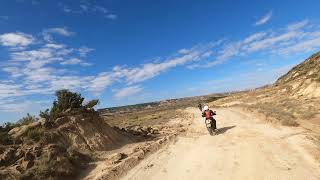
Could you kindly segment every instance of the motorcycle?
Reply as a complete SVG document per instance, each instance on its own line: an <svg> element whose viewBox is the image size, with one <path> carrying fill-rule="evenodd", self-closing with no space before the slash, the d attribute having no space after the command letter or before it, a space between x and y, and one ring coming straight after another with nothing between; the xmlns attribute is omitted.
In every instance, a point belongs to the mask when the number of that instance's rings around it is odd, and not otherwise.
<svg viewBox="0 0 320 180"><path fill-rule="evenodd" d="M214 129L213 124L213 123L212 119L206 119L205 121L206 127L210 134L211 135L212 135L216 134L216 130L218 129ZM214 115L216 115L216 112L214 112Z"/></svg>

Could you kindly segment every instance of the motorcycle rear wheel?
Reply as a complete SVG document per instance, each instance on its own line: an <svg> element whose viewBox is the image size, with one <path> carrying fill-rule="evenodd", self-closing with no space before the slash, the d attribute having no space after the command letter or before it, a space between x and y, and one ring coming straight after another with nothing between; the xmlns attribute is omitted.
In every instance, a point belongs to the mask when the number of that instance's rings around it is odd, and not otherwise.
<svg viewBox="0 0 320 180"><path fill-rule="evenodd" d="M209 127L206 129L210 132L209 133L211 136L214 135L213 130L211 127Z"/></svg>

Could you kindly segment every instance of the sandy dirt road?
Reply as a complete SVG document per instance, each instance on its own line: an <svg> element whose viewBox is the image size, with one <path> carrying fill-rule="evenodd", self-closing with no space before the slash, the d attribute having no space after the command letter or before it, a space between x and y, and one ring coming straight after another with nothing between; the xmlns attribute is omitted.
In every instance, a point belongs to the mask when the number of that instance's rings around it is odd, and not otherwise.
<svg viewBox="0 0 320 180"><path fill-rule="evenodd" d="M292 180L297 179L320 180L320 166L312 154L316 149L312 142L306 138L307 134L303 128L281 127L265 123L258 120L253 116L248 115L237 109L218 109L216 118L219 131L218 135L210 136L205 128L198 109L192 108L188 108L188 112L194 114L191 127L188 131L186 136L180 137L176 142L148 157L127 173L123 180L131 180L150 179L159 180L170 179L174 180L223 179L233 179L258 180L256 179L277 180L288 179Z"/></svg>

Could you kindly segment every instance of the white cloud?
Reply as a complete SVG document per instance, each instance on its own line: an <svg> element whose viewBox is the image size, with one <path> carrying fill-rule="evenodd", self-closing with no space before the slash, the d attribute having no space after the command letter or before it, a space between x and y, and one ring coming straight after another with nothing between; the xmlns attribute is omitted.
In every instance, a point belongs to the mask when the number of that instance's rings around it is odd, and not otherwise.
<svg viewBox="0 0 320 180"><path fill-rule="evenodd" d="M16 61L33 61L47 59L52 58L53 56L52 50L47 48L42 48L40 49L27 51L13 52L11 55L12 59Z"/></svg>
<svg viewBox="0 0 320 180"><path fill-rule="evenodd" d="M118 78L113 75L109 73L105 72L99 74L91 80L89 81L88 90L97 94L101 93L105 88L113 83L113 82Z"/></svg>
<svg viewBox="0 0 320 180"><path fill-rule="evenodd" d="M55 34L62 36L69 37L75 34L75 33L70 31L65 27L55 27L57 28L53 28L45 29L42 34L43 34L44 41L45 40L52 43L53 39L52 35Z"/></svg>
<svg viewBox="0 0 320 180"><path fill-rule="evenodd" d="M263 39L256 41L253 42L248 45L247 50L249 52L253 52L265 49L271 47L273 47L276 43L283 42L287 41L294 38L299 37L300 32L290 31L279 35L267 37Z"/></svg>
<svg viewBox="0 0 320 180"><path fill-rule="evenodd" d="M72 58L70 59L65 61L60 63L60 64L65 65L72 65L79 64L83 61L80 59L76 58Z"/></svg>
<svg viewBox="0 0 320 180"><path fill-rule="evenodd" d="M25 94L19 89L21 89L21 85L5 83L0 82L0 100L4 98L11 97L15 97L22 96Z"/></svg>
<svg viewBox="0 0 320 180"><path fill-rule="evenodd" d="M188 49L181 49L177 52L181 54L185 54L189 53L189 50Z"/></svg>
<svg viewBox="0 0 320 180"><path fill-rule="evenodd" d="M82 66L90 66L91 64L83 61L79 57L79 53L73 48L68 48L65 44L51 43L39 42L28 48L31 50L19 49L12 51L8 51L9 59L6 64L5 61L1 66L1 70L8 74L8 80L10 80L10 84L1 84L0 91L0 101L17 96L18 94L25 97L36 94L52 94L56 89L67 88L81 90L88 90L88 83L95 78L90 76L71 75L77 72L71 69L65 69L65 66L58 66L61 64L78 64ZM92 50L87 47L85 54Z"/></svg>
<svg viewBox="0 0 320 180"><path fill-rule="evenodd" d="M19 116L23 116L28 113L33 112L39 113L39 109L43 109L51 104L51 102L41 101L36 100L32 101L30 100L26 100L22 98L13 98L15 99L7 100L1 100L0 103L0 112L11 113L19 114ZM0 123L4 123L4 121L8 121L10 119L0 119Z"/></svg>
<svg viewBox="0 0 320 180"><path fill-rule="evenodd" d="M118 18L116 14L109 14L104 16L108 19L114 20Z"/></svg>
<svg viewBox="0 0 320 180"><path fill-rule="evenodd" d="M177 66L183 65L190 62L199 60L202 54L206 53L206 49L196 48L191 50L186 54L181 55L174 57L168 59L163 62L157 63L151 63L143 64L141 67L129 68L116 67L114 70L119 73L124 75L125 78L128 84L132 84L144 81L152 78L160 74L161 73L166 71Z"/></svg>
<svg viewBox="0 0 320 180"><path fill-rule="evenodd" d="M305 26L309 24L309 20L307 19L296 23L290 24L288 26L288 30L291 31L295 31L305 27Z"/></svg>
<svg viewBox="0 0 320 180"><path fill-rule="evenodd" d="M34 40L33 36L23 33L17 32L19 33L9 33L1 34L0 37L0 44L4 46L14 47L21 46L27 46L33 43L34 41Z"/></svg>
<svg viewBox="0 0 320 180"><path fill-rule="evenodd" d="M17 67L4 67L2 70L8 73L10 73L11 77L15 78L23 76L23 74L19 68Z"/></svg>
<svg viewBox="0 0 320 180"><path fill-rule="evenodd" d="M62 65L77 65L86 66L90 66L93 64L85 62L82 60L78 58L71 58L67 60L60 63Z"/></svg>
<svg viewBox="0 0 320 180"><path fill-rule="evenodd" d="M76 14L89 15L94 15L103 17L107 19L114 20L118 18L118 16L114 13L110 12L105 6L101 5L96 2L86 0L82 0L77 4L66 4L66 2L60 2L59 1L58 6L63 12L68 13Z"/></svg>
<svg viewBox="0 0 320 180"><path fill-rule="evenodd" d="M268 22L271 18L273 13L272 12L271 10L270 12L269 12L256 22L255 21L255 26L263 25L264 24Z"/></svg>
<svg viewBox="0 0 320 180"><path fill-rule="evenodd" d="M212 60L206 62L192 64L188 67L192 69L199 67L211 67L216 65L221 64L235 57L243 57L248 56L254 53L268 55L287 55L301 53L305 53L314 51L318 48L320 48L319 37L320 39L320 27L311 25L308 19L288 25L284 28L259 32L254 33L238 41L230 41L226 43L221 47L213 51L218 52L211 56Z"/></svg>
<svg viewBox="0 0 320 180"><path fill-rule="evenodd" d="M80 57L86 57L88 53L94 50L95 49L89 48L84 46L84 47L79 48L78 50Z"/></svg>
<svg viewBox="0 0 320 180"><path fill-rule="evenodd" d="M117 90L114 91L114 97L118 99L124 98L130 96L131 96L140 92L144 89L143 88L139 86L130 86L128 87L127 87Z"/></svg>
<svg viewBox="0 0 320 180"><path fill-rule="evenodd" d="M61 89L65 89L76 90L82 89L80 88L83 87L87 86L87 77L71 76L59 76L61 77L56 77L52 79L50 83L50 86L53 92L54 91Z"/></svg>
<svg viewBox="0 0 320 180"><path fill-rule="evenodd" d="M13 102L2 104L1 102L0 107L0 112L13 112L17 113L23 111L29 107L33 105L33 103L29 101L25 101L27 102Z"/></svg>
<svg viewBox="0 0 320 180"><path fill-rule="evenodd" d="M51 28L44 31L48 33L58 34L64 36L68 36L66 37L73 35L74 33L75 32L71 32L67 30L68 29L64 27L61 27L57 28Z"/></svg>
<svg viewBox="0 0 320 180"><path fill-rule="evenodd" d="M114 91L114 98L120 98L132 95L141 92L143 88L137 84L153 78L161 74L177 67L208 67L223 63L237 57L247 57L252 54L257 55L261 54L266 55L284 55L302 53L313 51L320 47L320 30L318 26L314 26L308 21L301 21L281 28L253 33L239 40L234 41L228 40L222 40L199 45L193 47L189 49L181 49L172 55L166 58L162 58L143 64L129 67L125 65L116 66L110 70L89 75L82 74L78 69L68 65L76 64L83 66L88 66L92 64L84 61L87 56L93 49L84 46L80 48L73 48L63 44L50 42L40 41L25 49L8 50L9 60L1 64L0 69L8 74L6 81L0 82L0 101L11 100L17 97L22 97L27 98L32 95L43 95L52 94L56 89L66 88L79 91L85 91L98 95L106 89L115 84L128 86L128 87ZM21 43L16 46L22 46Z"/></svg>
<svg viewBox="0 0 320 180"><path fill-rule="evenodd" d="M253 34L248 37L244 39L243 43L248 44L246 43L251 43L253 41L259 40L267 35L267 33L265 32L259 32L254 34Z"/></svg>
<svg viewBox="0 0 320 180"><path fill-rule="evenodd" d="M55 69L47 67L42 67L40 68L35 68L33 69L29 68L25 68L23 71L24 75L26 76L25 79L27 82L31 82L33 84L38 83L42 83L49 82L56 77L55 76L53 73L55 70Z"/></svg>
<svg viewBox="0 0 320 180"><path fill-rule="evenodd" d="M301 52L309 52L314 51L320 48L320 33L317 37L303 41L293 45L286 47L280 48L278 51L279 53L284 55L295 54Z"/></svg>
<svg viewBox="0 0 320 180"><path fill-rule="evenodd" d="M60 44L48 43L50 44L46 44L45 47L50 48L56 49L60 49L66 47L64 45Z"/></svg>

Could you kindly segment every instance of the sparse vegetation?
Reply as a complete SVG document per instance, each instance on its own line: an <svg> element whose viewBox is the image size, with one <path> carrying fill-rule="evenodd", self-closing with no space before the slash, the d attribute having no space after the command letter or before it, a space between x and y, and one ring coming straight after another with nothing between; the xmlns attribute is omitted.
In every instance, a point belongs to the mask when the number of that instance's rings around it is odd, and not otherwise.
<svg viewBox="0 0 320 180"><path fill-rule="evenodd" d="M44 129L42 128L29 128L26 132L26 137L33 140L37 142L42 138L44 133Z"/></svg>
<svg viewBox="0 0 320 180"><path fill-rule="evenodd" d="M165 123L169 120L177 116L179 116L179 113L175 110L159 110L151 109L153 110L145 111L141 111L133 112L129 114L114 116L105 117L105 118L110 125L120 127L125 127L139 125L149 125Z"/></svg>
<svg viewBox="0 0 320 180"><path fill-rule="evenodd" d="M13 141L12 137L7 133L17 125L14 124L8 123L3 126L5 127L0 126L0 144L4 145L8 145L13 143Z"/></svg>
<svg viewBox="0 0 320 180"><path fill-rule="evenodd" d="M99 118L93 108L93 107L99 103L99 100L94 100L90 101L85 105L83 105L84 98L78 93L72 92L68 90L60 90L56 92L56 97L51 108L40 112L39 116L45 119L45 122L36 122L39 120L34 116L28 114L15 123L7 123L3 126L0 126L0 141L1 145L7 145L10 151L8 159L0 162L6 165L1 169L10 168L15 165L21 173L19 176L10 174L10 171L1 171L0 177L14 177L20 179L60 179L66 177L74 177L90 160L86 155L74 150L69 150L73 143L65 133L80 124L75 124L69 123L69 116L85 119ZM60 130L58 127L62 124L64 124L66 129ZM74 136L80 136L82 135L76 132L72 132ZM95 124L89 124L91 128L95 128ZM62 120L57 124L57 118ZM83 126L81 130L88 131L92 130L85 130ZM10 132L13 128L17 128L15 130ZM82 137L86 139L91 137ZM4 153L3 149L0 153Z"/></svg>
<svg viewBox="0 0 320 180"><path fill-rule="evenodd" d="M95 106L99 104L99 100L98 99L94 99L94 100L89 101L84 107L88 109L91 109Z"/></svg>
<svg viewBox="0 0 320 180"><path fill-rule="evenodd" d="M89 157L78 152L74 150L67 150L60 146L53 146L52 149L53 153L46 153L40 156L40 158L35 162L34 166L22 175L21 179L61 179L61 177L68 178L75 177L80 171L84 164L90 161Z"/></svg>
<svg viewBox="0 0 320 180"><path fill-rule="evenodd" d="M31 115L28 113L27 114L27 115L19 120L17 123L17 124L22 125L28 125L29 124L37 121L37 118L36 117Z"/></svg>
<svg viewBox="0 0 320 180"><path fill-rule="evenodd" d="M56 94L57 99L55 100L54 101L52 106L50 110L48 108L44 111L40 111L40 112L39 116L47 120L48 121L53 121L58 118L62 116L64 112L69 111L73 109L80 109L78 108L87 109L91 109L99 103L99 100L95 99L90 101L85 105L83 105L84 98L78 93L72 92L68 90L63 89L63 90L56 91L55 96Z"/></svg>
<svg viewBox="0 0 320 180"><path fill-rule="evenodd" d="M54 120L60 117L61 113L69 109L82 107L82 104L85 98L81 97L81 94L72 92L68 90L59 90L58 92L57 90L55 94L57 98L58 99L54 100L53 105L50 111L50 120Z"/></svg>
<svg viewBox="0 0 320 180"><path fill-rule="evenodd" d="M6 122L3 126L0 126L0 144L5 145L9 145L14 143L13 138L8 134L10 130L16 127L22 126L23 125L27 125L37 121L37 119L36 117L31 115L28 113L27 115L19 120L15 123Z"/></svg>
<svg viewBox="0 0 320 180"><path fill-rule="evenodd" d="M292 120L286 119L282 120L281 119L281 124L285 126L299 126L299 125L296 121L291 119Z"/></svg>

